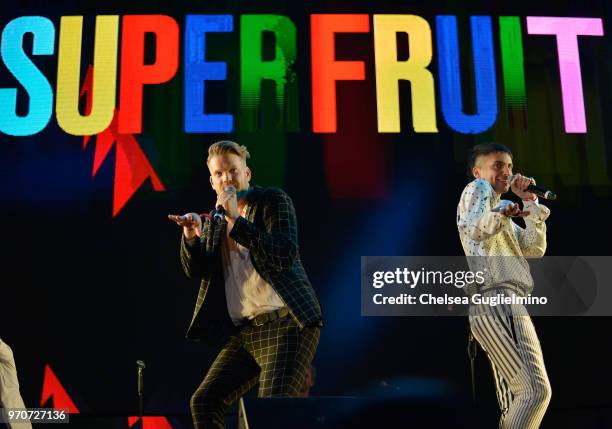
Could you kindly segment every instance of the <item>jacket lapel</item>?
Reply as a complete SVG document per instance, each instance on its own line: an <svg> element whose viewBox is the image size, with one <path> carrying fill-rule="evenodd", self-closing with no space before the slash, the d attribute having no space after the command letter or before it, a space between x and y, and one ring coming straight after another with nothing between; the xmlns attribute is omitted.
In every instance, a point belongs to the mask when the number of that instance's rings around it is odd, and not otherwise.
<svg viewBox="0 0 612 429"><path fill-rule="evenodd" d="M208 223L208 230L209 232L206 236L206 243L205 250L208 255L213 255L219 252L221 244L221 240L226 230L227 225L227 221L223 219L219 221L215 221L211 216L211 219L207 221Z"/></svg>
<svg viewBox="0 0 612 429"><path fill-rule="evenodd" d="M262 191L259 186L255 186L251 188L246 197L247 203L247 207L245 215L246 219L250 222L254 222L257 210L258 205L257 203L261 195Z"/></svg>

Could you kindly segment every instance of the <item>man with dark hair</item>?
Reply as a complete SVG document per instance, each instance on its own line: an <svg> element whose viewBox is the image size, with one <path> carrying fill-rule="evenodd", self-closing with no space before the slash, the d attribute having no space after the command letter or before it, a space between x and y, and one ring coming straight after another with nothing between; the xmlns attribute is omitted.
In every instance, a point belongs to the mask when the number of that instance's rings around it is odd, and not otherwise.
<svg viewBox="0 0 612 429"><path fill-rule="evenodd" d="M505 153L509 155L512 160L513 156L509 148L504 145L498 143L492 142L488 142L490 143L485 143L474 146L468 153L468 165L467 174L470 179L474 179L474 174L473 169L476 164L477 158L481 157L479 161L482 161L482 157L488 155L492 153Z"/></svg>
<svg viewBox="0 0 612 429"><path fill-rule="evenodd" d="M476 291L486 297L499 295L525 297L533 290L533 282L526 257L543 257L546 247L546 220L551 212L548 208L539 204L537 196L525 190L534 180L512 172L513 168L512 152L506 147L496 143L488 143L473 147L468 163L473 180L464 189L457 210L457 224L462 245L472 270L485 273L485 283ZM493 307L485 304L470 305L469 316L471 332L487 354L493 370L498 400L502 413L499 428L533 429L539 427L551 397L551 390L539 341L532 322L525 307L519 304L503 304ZM519 205L507 200L501 200L500 195L510 190L523 200L523 210ZM525 221L526 228L522 228L510 219L521 216ZM473 288L467 293L474 294Z"/></svg>
<svg viewBox="0 0 612 429"><path fill-rule="evenodd" d="M318 345L322 318L321 307L302 265L298 248L296 213L288 194L277 188L250 187L251 171L245 161L250 157L246 147L230 141L221 141L210 146L207 160L211 186L217 195L216 210L202 217L195 213L168 216L183 228L180 251L183 270L188 277L201 279L200 289L187 337L220 344L222 348L191 400L192 417L196 428L224 427L224 410L259 381L259 397L298 396L302 390L307 372Z"/></svg>

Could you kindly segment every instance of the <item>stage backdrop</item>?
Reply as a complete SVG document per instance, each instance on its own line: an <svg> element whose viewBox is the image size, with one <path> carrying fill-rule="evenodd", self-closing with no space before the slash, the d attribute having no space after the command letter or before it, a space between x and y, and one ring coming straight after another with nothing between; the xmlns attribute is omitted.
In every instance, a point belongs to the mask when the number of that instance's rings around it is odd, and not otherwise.
<svg viewBox="0 0 612 429"><path fill-rule="evenodd" d="M97 2L17 0L4 4L0 17L0 208L3 258L0 297L0 336L14 347L26 403L30 405L61 403L85 413L118 415L136 412L136 359L146 361L146 411L152 414L187 414L189 397L204 375L215 350L183 340L197 293L197 283L182 276L178 255L180 231L165 215L211 209L215 199L204 162L209 144L223 138L249 146L254 184L280 186L292 196L298 214L301 252L306 269L322 301L326 323L315 365L319 371L313 395L377 394L367 386L390 386L398 376L468 394L469 380L465 343L468 322L462 318L366 318L360 316L360 256L365 255L462 255L455 223L456 204L466 179L466 151L478 142L497 141L513 149L515 169L557 192L559 199L550 204L548 255L609 255L612 142L612 65L611 8L607 1L572 2L330 1L268 1ZM552 413L570 408L610 409L609 376L600 373L612 356L598 347L612 327L608 318L542 318L536 320L553 385ZM495 401L485 358L479 363L483 396Z"/></svg>

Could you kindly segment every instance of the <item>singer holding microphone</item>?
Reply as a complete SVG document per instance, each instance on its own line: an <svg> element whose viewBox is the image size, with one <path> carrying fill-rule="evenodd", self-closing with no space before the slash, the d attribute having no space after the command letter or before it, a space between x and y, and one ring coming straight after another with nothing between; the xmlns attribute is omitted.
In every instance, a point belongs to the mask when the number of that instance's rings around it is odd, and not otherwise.
<svg viewBox="0 0 612 429"><path fill-rule="evenodd" d="M245 161L250 157L246 147L230 141L220 141L210 146L207 160L211 186L217 195L216 208L209 214L168 215L170 219L183 227L180 248L180 258L184 272L190 278L200 278L200 287L191 323L186 338L221 345L221 350L189 402L195 428L223 428L225 409L259 382L258 397L291 397L299 395L318 344L322 319L321 307L301 262L298 247L296 214L291 199L281 188L250 187L251 171Z"/></svg>
<svg viewBox="0 0 612 429"><path fill-rule="evenodd" d="M468 160L468 170L473 180L464 188L457 210L457 224L462 245L472 271L481 271L485 273L485 282L476 289L468 290L468 294L480 293L484 296L506 295L527 296L533 289L534 285L526 258L543 256L546 249L546 221L551 211L539 202L538 197L530 189L540 193L533 179L517 174L513 175L513 159L511 151L505 146L497 143L486 143L473 147ZM485 351L492 367L498 400L501 410L500 429L534 429L540 426L551 397L551 389L538 337L525 306L518 304L504 304L493 307L485 304L476 305L472 304L469 310L470 329L474 337ZM499 197L511 189L522 201L523 207ZM522 228L512 221L512 217L524 217L526 227Z"/></svg>

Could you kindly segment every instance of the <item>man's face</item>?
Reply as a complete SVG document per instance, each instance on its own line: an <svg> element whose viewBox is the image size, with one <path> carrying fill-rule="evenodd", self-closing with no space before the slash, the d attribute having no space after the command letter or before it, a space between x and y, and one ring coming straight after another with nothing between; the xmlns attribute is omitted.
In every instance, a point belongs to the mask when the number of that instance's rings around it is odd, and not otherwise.
<svg viewBox="0 0 612 429"><path fill-rule="evenodd" d="M213 156L209 161L208 166L210 173L210 182L212 187L219 196L228 186L234 186L237 192L243 191L248 189L251 176L251 172L246 163L241 157L235 154L230 153Z"/></svg>
<svg viewBox="0 0 612 429"><path fill-rule="evenodd" d="M509 191L510 187L509 177L512 173L513 164L511 156L505 152L496 152L480 156L476 159L475 165L471 171L475 178L481 178L489 182L497 194L502 194Z"/></svg>

